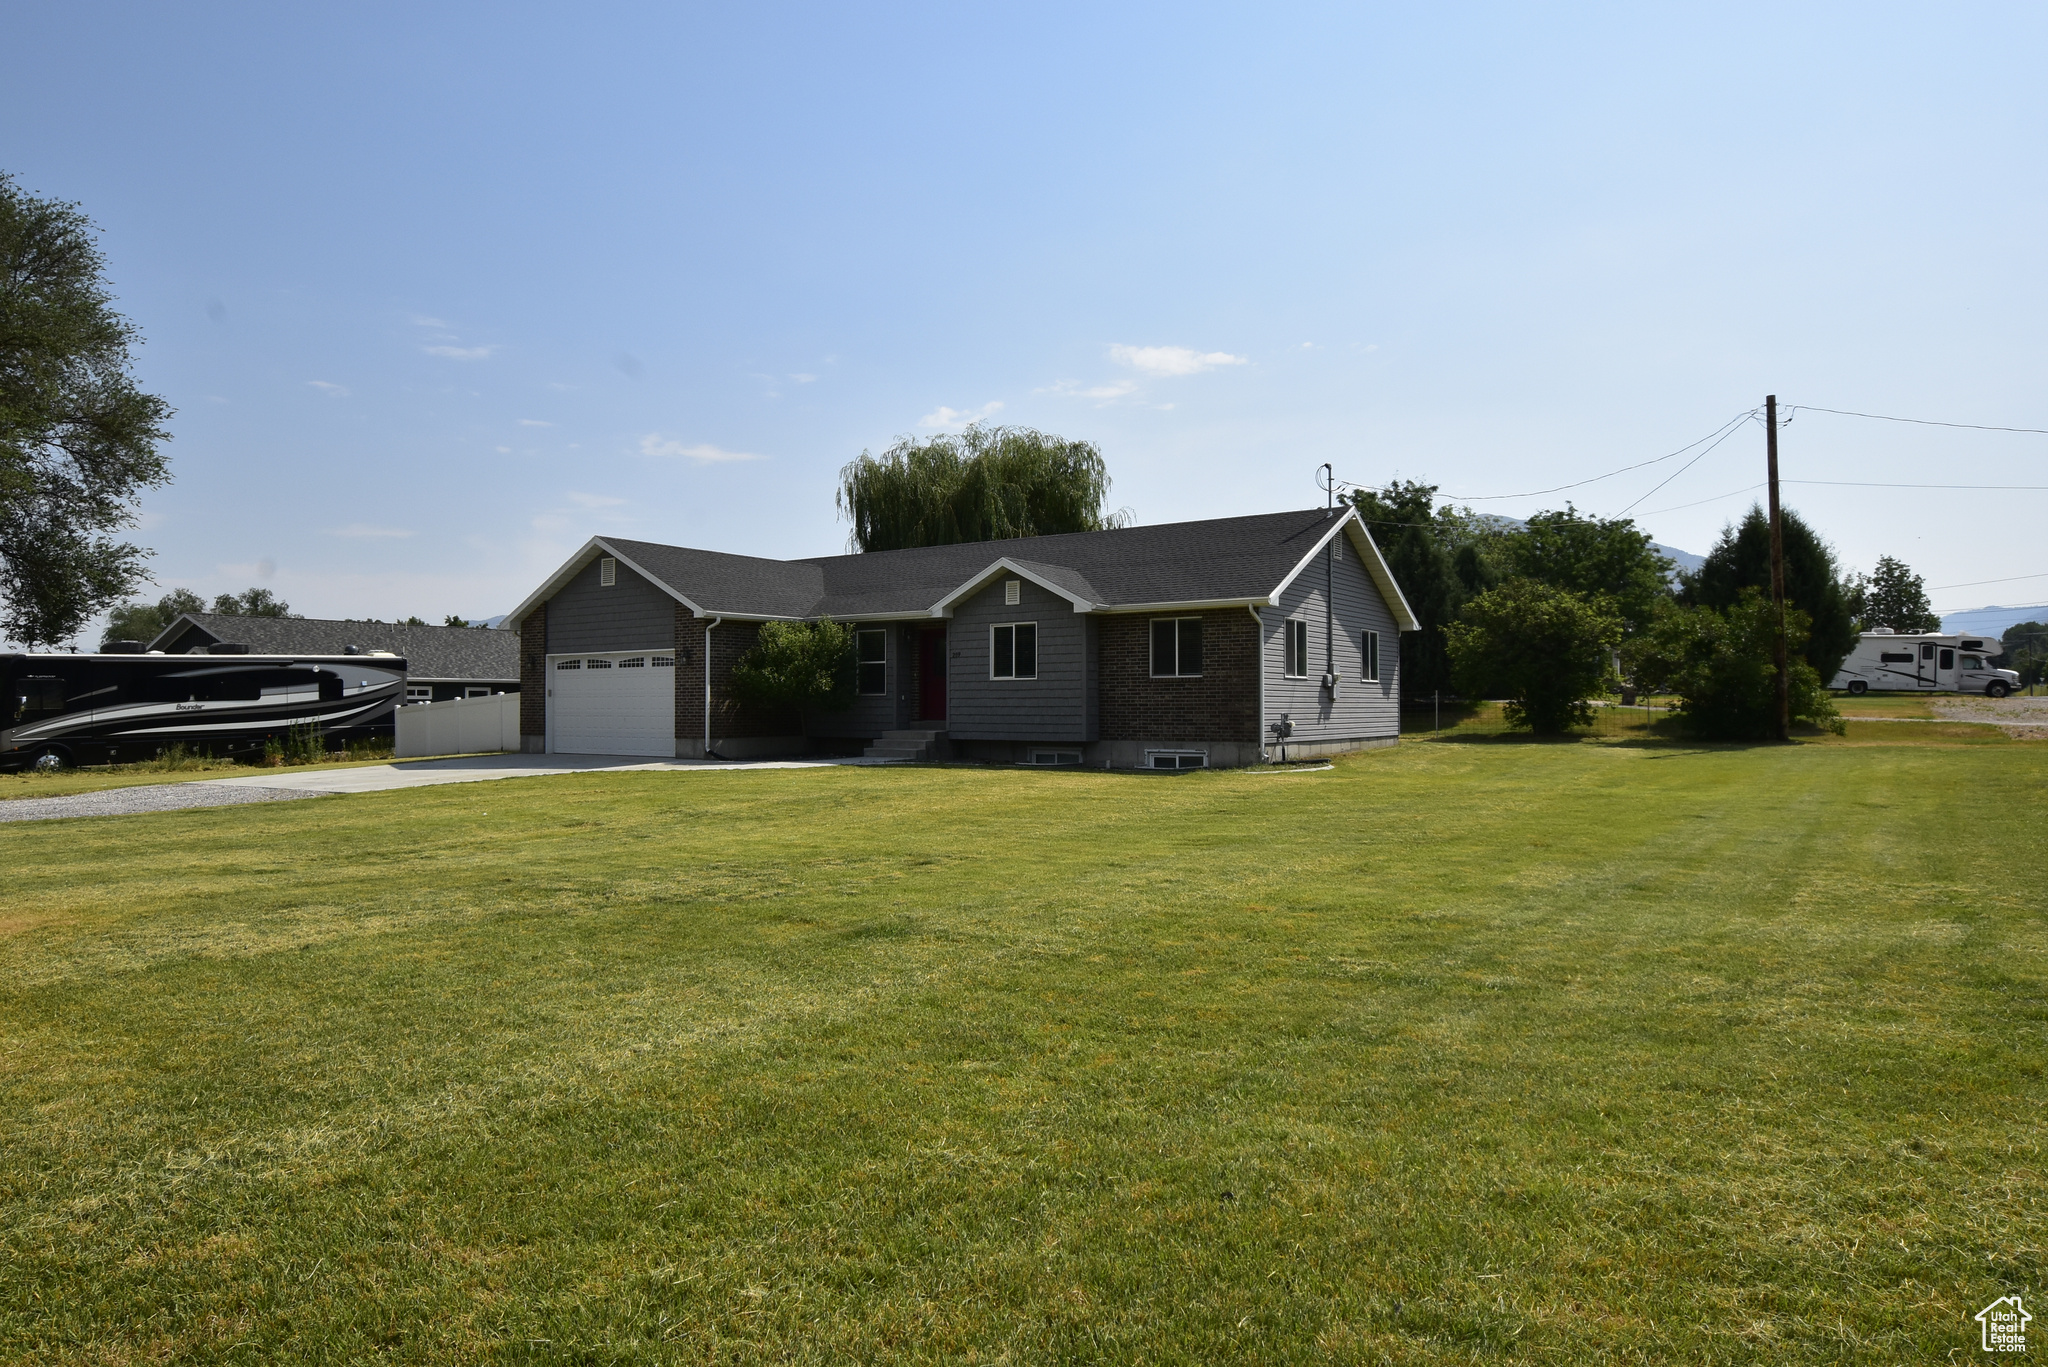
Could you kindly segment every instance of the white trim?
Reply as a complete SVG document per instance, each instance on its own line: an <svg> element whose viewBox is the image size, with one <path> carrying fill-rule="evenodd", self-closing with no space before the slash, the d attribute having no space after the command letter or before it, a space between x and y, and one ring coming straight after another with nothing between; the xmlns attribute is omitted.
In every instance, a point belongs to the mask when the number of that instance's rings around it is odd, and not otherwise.
<svg viewBox="0 0 2048 1367"><path fill-rule="evenodd" d="M1354 507L1347 510L1271 592L1266 601L1277 602L1285 591L1304 571L1329 542L1340 530L1346 533L1391 611L1398 631L1417 631L1420 626L1358 511Z"/></svg>
<svg viewBox="0 0 2048 1367"><path fill-rule="evenodd" d="M1095 611L1107 615L1146 613L1155 614L1174 613L1189 614L1212 610L1222 610L1240 607L1270 606L1273 599L1269 596L1206 600L1177 600L1135 604L1102 604L1096 606Z"/></svg>
<svg viewBox="0 0 2048 1367"><path fill-rule="evenodd" d="M925 615L937 618L951 618L956 604L987 586L994 579L1006 573L1025 579L1070 603L1076 613L1097 611L1097 605L1048 580L1007 557L1002 557L936 601Z"/></svg>
<svg viewBox="0 0 2048 1367"><path fill-rule="evenodd" d="M988 624L989 638L989 672L988 677L991 682L1022 682L1037 681L1039 677L1037 629L1039 624L1036 620L1019 620L1010 622L992 623ZM1007 676L994 674L995 653L993 642L994 631L1009 627L1012 631L1012 661L1013 673ZM1033 672L1027 676L1015 672L1016 664L1015 627L1028 626L1033 629Z"/></svg>
<svg viewBox="0 0 2048 1367"><path fill-rule="evenodd" d="M613 557L649 583L689 609L697 616L707 615L699 605L621 553L602 537L592 537L533 593L505 615L505 622L521 623L535 606L553 597L565 584L590 563L591 557L601 554Z"/></svg>

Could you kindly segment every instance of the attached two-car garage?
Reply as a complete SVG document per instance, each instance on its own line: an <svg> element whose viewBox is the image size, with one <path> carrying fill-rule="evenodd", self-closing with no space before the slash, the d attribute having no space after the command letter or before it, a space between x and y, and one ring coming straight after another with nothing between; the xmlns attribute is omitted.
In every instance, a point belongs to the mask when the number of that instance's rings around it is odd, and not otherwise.
<svg viewBox="0 0 2048 1367"><path fill-rule="evenodd" d="M675 753L675 662L671 653L631 652L548 657L548 752L553 753L673 757Z"/></svg>

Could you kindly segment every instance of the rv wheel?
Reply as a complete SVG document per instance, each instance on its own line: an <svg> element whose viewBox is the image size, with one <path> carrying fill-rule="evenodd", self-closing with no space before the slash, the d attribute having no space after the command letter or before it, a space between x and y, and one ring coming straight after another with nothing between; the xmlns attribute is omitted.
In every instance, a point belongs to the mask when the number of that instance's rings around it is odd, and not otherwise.
<svg viewBox="0 0 2048 1367"><path fill-rule="evenodd" d="M1852 680L1847 687L1847 692L1853 696L1861 696L1867 692L1867 682L1862 680Z"/></svg>
<svg viewBox="0 0 2048 1367"><path fill-rule="evenodd" d="M51 746L44 749L38 753L33 761L33 768L38 772L51 772L68 767L71 761L68 752L58 747Z"/></svg>
<svg viewBox="0 0 2048 1367"><path fill-rule="evenodd" d="M2007 696L2009 689L2008 685L2002 680L1995 680L1987 685L1986 692L1988 696L1995 699Z"/></svg>

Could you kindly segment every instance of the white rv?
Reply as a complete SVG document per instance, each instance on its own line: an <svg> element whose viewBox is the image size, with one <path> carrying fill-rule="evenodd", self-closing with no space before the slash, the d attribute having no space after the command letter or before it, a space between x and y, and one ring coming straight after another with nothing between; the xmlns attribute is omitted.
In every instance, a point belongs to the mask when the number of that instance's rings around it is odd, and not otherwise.
<svg viewBox="0 0 2048 1367"><path fill-rule="evenodd" d="M1981 636L1937 634L1900 634L1882 628L1860 634L1860 639L1829 686L1858 696L1872 690L1981 692L1995 698L2005 696L2019 686L2017 672L1990 667L1990 659L2004 653L2001 641Z"/></svg>

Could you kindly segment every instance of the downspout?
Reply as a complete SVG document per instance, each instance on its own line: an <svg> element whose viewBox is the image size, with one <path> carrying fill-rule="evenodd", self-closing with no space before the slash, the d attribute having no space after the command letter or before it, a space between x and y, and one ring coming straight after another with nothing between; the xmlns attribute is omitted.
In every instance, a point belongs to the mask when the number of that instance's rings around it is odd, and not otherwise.
<svg viewBox="0 0 2048 1367"><path fill-rule="evenodd" d="M1258 681L1257 741L1260 763L1269 762L1270 756L1266 744L1266 699L1263 646L1263 621L1255 604L1246 606L1255 623L1255 670Z"/></svg>
<svg viewBox="0 0 2048 1367"><path fill-rule="evenodd" d="M711 728L712 706L711 672L712 666L711 633L722 621L722 617L713 617L705 628L703 659L704 687L704 720L703 753L706 758L725 758L715 754L711 747Z"/></svg>

